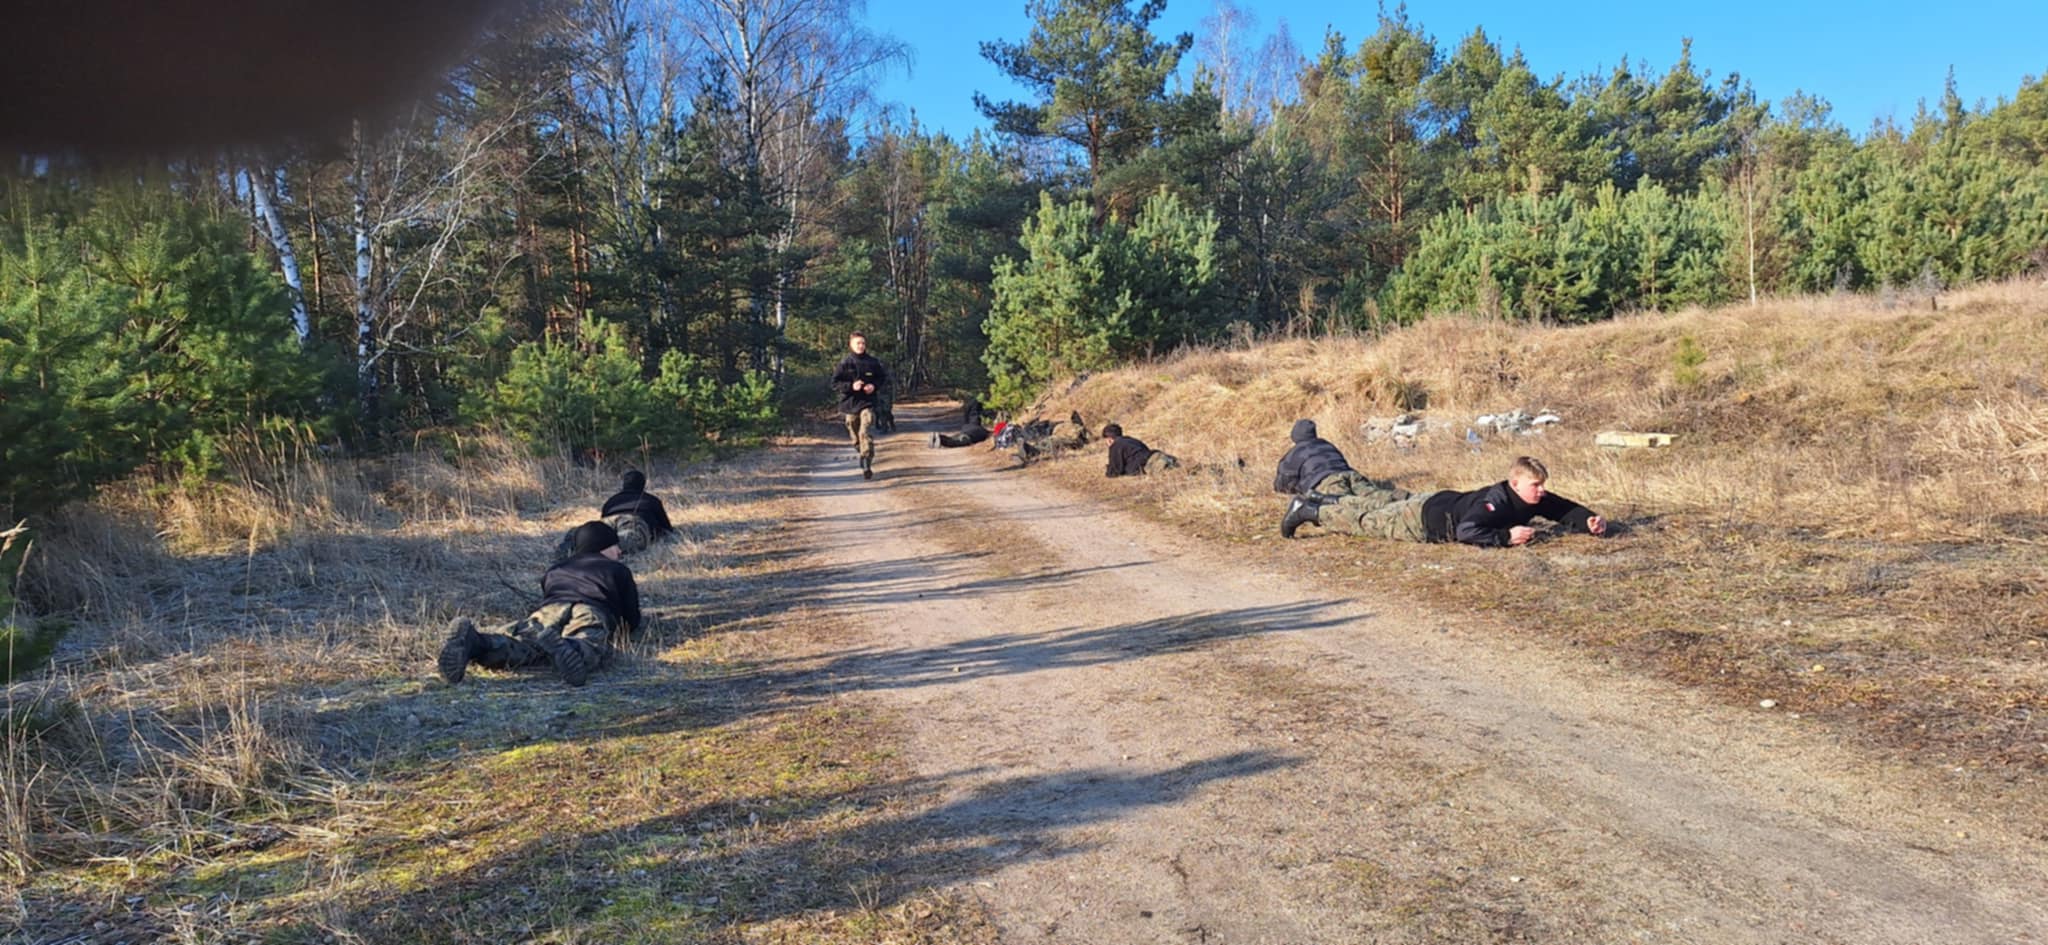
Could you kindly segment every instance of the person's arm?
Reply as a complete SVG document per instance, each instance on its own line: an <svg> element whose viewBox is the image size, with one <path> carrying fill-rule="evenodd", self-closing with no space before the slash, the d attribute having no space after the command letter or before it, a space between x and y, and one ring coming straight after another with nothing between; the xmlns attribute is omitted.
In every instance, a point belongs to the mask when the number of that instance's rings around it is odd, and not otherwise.
<svg viewBox="0 0 2048 945"><path fill-rule="evenodd" d="M1549 493L1536 508L1537 514L1559 523L1566 531L1578 531L1598 535L1605 533L1605 522L1589 509L1574 501L1554 493Z"/></svg>
<svg viewBox="0 0 2048 945"><path fill-rule="evenodd" d="M666 512L664 504L656 497L649 495L647 504L651 506L652 515L649 521L657 538L675 530Z"/></svg>
<svg viewBox="0 0 2048 945"><path fill-rule="evenodd" d="M629 631L637 631L642 623L642 616L636 583L629 568L623 564L614 562L618 594L620 598L620 617Z"/></svg>
<svg viewBox="0 0 2048 945"><path fill-rule="evenodd" d="M1273 491L1284 494L1294 494L1301 490L1297 488L1300 471L1300 464L1298 456L1301 447L1297 446L1290 449L1279 461L1273 486Z"/></svg>
<svg viewBox="0 0 2048 945"><path fill-rule="evenodd" d="M843 358L837 366L832 380L835 388L842 397L851 396L853 392L853 384L857 377L857 368L851 358Z"/></svg>
<svg viewBox="0 0 2048 945"><path fill-rule="evenodd" d="M1113 441L1107 452L1105 474L1107 478L1118 478L1121 474L1121 460L1117 444Z"/></svg>
<svg viewBox="0 0 2048 945"><path fill-rule="evenodd" d="M1526 523L1518 521L1508 500L1497 487L1475 501L1457 520L1452 538L1457 542L1483 547L1508 547L1526 542L1527 538L1517 541L1517 528L1526 529Z"/></svg>

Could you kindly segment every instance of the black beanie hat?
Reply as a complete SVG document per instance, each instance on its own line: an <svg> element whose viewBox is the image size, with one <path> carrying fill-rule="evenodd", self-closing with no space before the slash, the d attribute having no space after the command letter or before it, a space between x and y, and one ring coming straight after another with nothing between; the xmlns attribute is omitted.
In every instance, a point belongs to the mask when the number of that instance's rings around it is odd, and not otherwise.
<svg viewBox="0 0 2048 945"><path fill-rule="evenodd" d="M581 554L601 552L620 543L616 530L606 522L593 520L577 527L572 534L572 543L575 554Z"/></svg>
<svg viewBox="0 0 2048 945"><path fill-rule="evenodd" d="M1295 423L1290 433L1292 441L1299 444L1317 438L1317 428L1313 420L1301 419Z"/></svg>
<svg viewBox="0 0 2048 945"><path fill-rule="evenodd" d="M635 469L629 469L622 476L622 487L623 491L631 492L644 491L646 480L645 474Z"/></svg>

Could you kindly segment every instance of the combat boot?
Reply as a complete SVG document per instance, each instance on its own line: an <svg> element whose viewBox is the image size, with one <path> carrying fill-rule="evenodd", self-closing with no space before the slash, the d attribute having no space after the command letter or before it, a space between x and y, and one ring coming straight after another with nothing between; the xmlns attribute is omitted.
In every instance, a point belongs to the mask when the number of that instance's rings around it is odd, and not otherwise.
<svg viewBox="0 0 2048 945"><path fill-rule="evenodd" d="M1300 495L1292 499L1281 524L1280 532L1284 539L1294 539L1296 532L1301 525L1317 523L1323 498L1315 495Z"/></svg>
<svg viewBox="0 0 2048 945"><path fill-rule="evenodd" d="M557 628L544 625L532 640L547 653L553 669L564 682L573 687L581 687L586 683L592 668L581 647L565 639Z"/></svg>
<svg viewBox="0 0 2048 945"><path fill-rule="evenodd" d="M860 465L864 479L869 480L873 479L873 461L872 456L863 455L860 460Z"/></svg>
<svg viewBox="0 0 2048 945"><path fill-rule="evenodd" d="M459 683L465 678L467 666L483 655L486 650L486 643L469 618L459 617L451 622L449 631L437 659L437 669L440 676L450 685Z"/></svg>

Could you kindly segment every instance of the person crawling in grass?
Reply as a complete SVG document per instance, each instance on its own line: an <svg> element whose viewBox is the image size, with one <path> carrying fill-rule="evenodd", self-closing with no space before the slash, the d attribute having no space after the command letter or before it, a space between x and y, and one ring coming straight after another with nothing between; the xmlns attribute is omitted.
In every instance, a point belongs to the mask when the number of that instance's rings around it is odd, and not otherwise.
<svg viewBox="0 0 2048 945"><path fill-rule="evenodd" d="M620 491L605 501L601 508L601 518L620 532L623 553L632 554L671 534L674 528L661 499L646 491L647 475L636 469L628 469L623 473ZM636 527L645 531L636 544L626 533L626 529ZM638 521L624 521L627 516Z"/></svg>
<svg viewBox="0 0 2048 945"><path fill-rule="evenodd" d="M627 469L622 477L621 491L604 501L599 516L618 533L622 555L637 554L673 532L674 528L660 499L646 491L646 475L637 469ZM556 546L554 556L556 563L565 560L572 555L576 529L571 529Z"/></svg>
<svg viewBox="0 0 2048 945"><path fill-rule="evenodd" d="M468 616L454 619L437 658L437 671L448 684L461 683L471 663L494 669L514 669L549 665L569 686L584 686L591 672L608 662L613 652L612 635L636 631L643 623L637 588L631 571L619 561L621 554L618 532L602 521L588 521L573 531L573 556L545 571L540 582L543 598L539 607L530 615L495 632L479 632Z"/></svg>
<svg viewBox="0 0 2048 945"><path fill-rule="evenodd" d="M1390 503L1408 498L1409 494L1387 481L1372 479L1354 470L1337 447L1319 436L1314 420L1300 419L1293 426L1289 434L1293 444L1277 465L1273 489L1284 494L1333 498L1350 496L1377 503Z"/></svg>
<svg viewBox="0 0 2048 945"><path fill-rule="evenodd" d="M1555 523L1562 531L1606 535L1607 521L1584 506L1547 490L1548 471L1539 460L1524 455L1513 462L1507 479L1477 490L1424 492L1393 500L1382 495L1333 497L1312 493L1295 497L1281 523L1281 536L1292 539L1301 525L1313 523L1326 530L1348 534L1420 542L1456 542L1486 547L1522 546L1530 542L1538 531L1528 523L1539 517Z"/></svg>
<svg viewBox="0 0 2048 945"><path fill-rule="evenodd" d="M1151 449L1137 438L1126 435L1119 424L1111 423L1103 427L1101 437L1109 442L1107 453L1106 476L1111 478L1142 475L1156 475L1165 471L1178 468L1180 464L1177 458L1164 452Z"/></svg>

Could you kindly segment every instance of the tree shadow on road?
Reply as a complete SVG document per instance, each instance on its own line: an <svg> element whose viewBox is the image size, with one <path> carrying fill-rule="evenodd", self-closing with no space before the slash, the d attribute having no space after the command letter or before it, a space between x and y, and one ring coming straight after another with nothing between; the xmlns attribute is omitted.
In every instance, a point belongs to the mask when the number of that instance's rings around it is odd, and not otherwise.
<svg viewBox="0 0 2048 945"><path fill-rule="evenodd" d="M1006 779L948 798L978 770L890 781L851 792L814 794L778 811L746 802L686 807L668 815L581 832L537 838L439 876L411 891L352 899L350 913L329 923L373 941L484 941L542 932L579 937L674 927L678 933L737 920L763 922L812 910L880 909L932 885L965 879L1015 864L1082 854L1096 845L1067 835L1072 829L1106 823L1150 807L1175 803L1210 785L1292 767L1301 759L1263 752L1238 752L1148 773L1094 768ZM913 810L840 829L813 829L844 809L905 803ZM779 839L729 848L717 842L716 832L734 823Z"/></svg>

